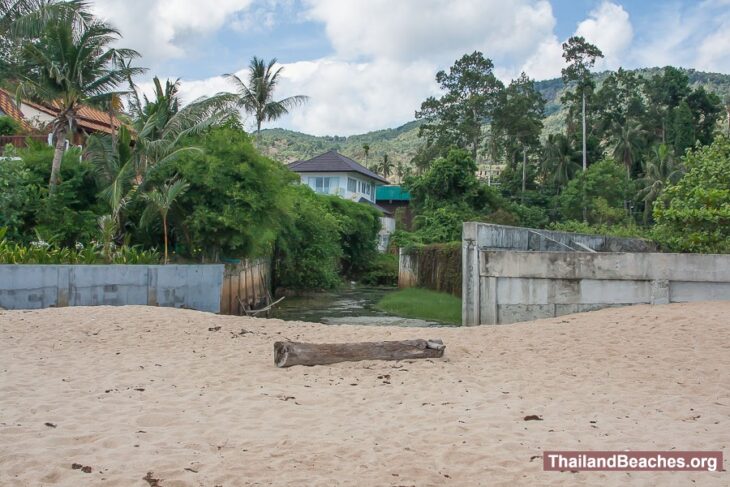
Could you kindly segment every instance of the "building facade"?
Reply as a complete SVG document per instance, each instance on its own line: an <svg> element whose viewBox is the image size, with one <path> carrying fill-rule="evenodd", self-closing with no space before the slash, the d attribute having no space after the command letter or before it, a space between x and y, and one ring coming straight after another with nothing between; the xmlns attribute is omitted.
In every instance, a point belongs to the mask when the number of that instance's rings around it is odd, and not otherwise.
<svg viewBox="0 0 730 487"><path fill-rule="evenodd" d="M294 162L288 165L289 169L298 174L302 183L308 185L311 189L320 194L333 195L356 202L372 205L382 213L378 244L379 250L383 252L387 249L390 237L395 228L395 221L392 212L376 204L377 187L389 184L386 179L371 171L355 161L334 151L330 151L308 160Z"/></svg>

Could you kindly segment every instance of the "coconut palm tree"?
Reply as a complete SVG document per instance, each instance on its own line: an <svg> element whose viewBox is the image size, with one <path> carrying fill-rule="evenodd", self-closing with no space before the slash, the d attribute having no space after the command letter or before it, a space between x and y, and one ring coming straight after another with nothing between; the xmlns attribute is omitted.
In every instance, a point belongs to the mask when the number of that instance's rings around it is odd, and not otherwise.
<svg viewBox="0 0 730 487"><path fill-rule="evenodd" d="M161 216L164 238L164 263L168 264L168 213L175 203L177 199L189 189L189 184L181 179L174 179L165 183L159 188L154 188L149 192L142 195L143 199L147 202L147 206L142 215L141 222L141 226L148 226L153 220L155 215Z"/></svg>
<svg viewBox="0 0 730 487"><path fill-rule="evenodd" d="M663 143L653 147L650 158L644 162L644 177L638 180L642 184L642 188L637 195L637 199L641 199L644 203L644 223L648 223L654 204L668 183L674 183L681 177L682 171L681 166L676 163L668 146Z"/></svg>
<svg viewBox="0 0 730 487"><path fill-rule="evenodd" d="M140 56L137 52L129 49L117 49L109 46L121 37L118 31L107 24L95 19L90 19L85 23L79 23L75 14L62 12L55 18L48 20L38 38L22 44L21 57L22 69L18 70L19 95L53 105L58 111L52 123L55 148L49 182L50 191L54 191L59 182L60 167L68 135L76 129L77 109L83 104L98 105L121 93L116 88L129 77L143 72L143 68L135 68L121 62Z"/></svg>
<svg viewBox="0 0 730 487"><path fill-rule="evenodd" d="M393 169L393 164L390 160L388 154L383 154L382 161L378 166L378 170L386 180L391 174Z"/></svg>
<svg viewBox="0 0 730 487"><path fill-rule="evenodd" d="M304 104L308 100L308 96L300 95L291 96L280 100L274 100L274 92L278 84L283 67L274 68L277 62L276 57L267 63L262 59L254 56L250 63L247 83L234 74L225 74L224 77L230 80L234 85L236 92L238 106L254 116L256 121L256 134L260 134L261 126L263 122L275 120L288 113L291 108Z"/></svg>
<svg viewBox="0 0 730 487"><path fill-rule="evenodd" d="M365 166L368 167L369 154L370 150L370 145L366 143L362 145L362 148L364 152L365 160Z"/></svg>
<svg viewBox="0 0 730 487"><path fill-rule="evenodd" d="M621 161L625 166L627 173L627 179L631 179L631 171L644 143L644 133L640 124L635 121L628 121L623 124L614 124L614 131L615 143L613 147L613 156L616 161Z"/></svg>
<svg viewBox="0 0 730 487"><path fill-rule="evenodd" d="M202 149L185 143L185 136L201 134L212 126L238 116L237 111L233 107L230 95L225 94L199 99L181 108L178 91L179 81L166 81L164 87L158 77L154 77L153 82L155 88L152 98L140 97L136 86L130 81L130 111L132 115L131 129L123 126L119 129L116 143L109 136L92 136L87 146L86 156L94 166L97 180L103 189L100 195L108 204L118 230L122 229L122 212L138 192L147 190L149 177L154 171L164 167L184 153ZM132 129L135 134L132 141Z"/></svg>
<svg viewBox="0 0 730 487"><path fill-rule="evenodd" d="M572 147L568 138L562 134L550 134L545 143L544 150L543 169L544 179L553 183L558 190L566 185L580 168L579 164L575 159L576 154Z"/></svg>

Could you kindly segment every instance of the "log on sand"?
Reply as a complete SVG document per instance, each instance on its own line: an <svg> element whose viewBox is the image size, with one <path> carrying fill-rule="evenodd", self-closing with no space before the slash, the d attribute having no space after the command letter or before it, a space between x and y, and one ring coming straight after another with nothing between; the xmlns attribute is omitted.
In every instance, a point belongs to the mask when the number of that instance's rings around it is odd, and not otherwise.
<svg viewBox="0 0 730 487"><path fill-rule="evenodd" d="M374 360L399 360L423 358L438 358L443 356L445 346L441 339L417 339L413 340L370 342L330 344L317 344L286 341L288 342L274 342L274 362L277 367L287 367L297 365L324 365L347 361Z"/></svg>

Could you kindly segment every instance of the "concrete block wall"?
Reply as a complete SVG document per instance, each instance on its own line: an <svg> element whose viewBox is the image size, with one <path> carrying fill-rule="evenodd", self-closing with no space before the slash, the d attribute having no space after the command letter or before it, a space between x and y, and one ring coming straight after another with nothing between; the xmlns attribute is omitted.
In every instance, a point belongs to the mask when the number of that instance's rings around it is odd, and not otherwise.
<svg viewBox="0 0 730 487"><path fill-rule="evenodd" d="M654 252L658 250L655 243L644 239L616 237L555 231L472 222L465 222L463 226L463 240L473 240L479 248L529 251L585 251L589 249L599 252Z"/></svg>
<svg viewBox="0 0 730 487"><path fill-rule="evenodd" d="M8 309L36 309L49 307L109 305L144 305L185 308L218 313L220 309L224 265L0 265L0 307Z"/></svg>
<svg viewBox="0 0 730 487"><path fill-rule="evenodd" d="M532 320L609 307L639 304L663 304L675 302L730 300L730 255L647 253L538 252L481 250L472 245L464 248L465 258L471 259L472 265L469 274L465 273L463 321L465 325L498 324Z"/></svg>

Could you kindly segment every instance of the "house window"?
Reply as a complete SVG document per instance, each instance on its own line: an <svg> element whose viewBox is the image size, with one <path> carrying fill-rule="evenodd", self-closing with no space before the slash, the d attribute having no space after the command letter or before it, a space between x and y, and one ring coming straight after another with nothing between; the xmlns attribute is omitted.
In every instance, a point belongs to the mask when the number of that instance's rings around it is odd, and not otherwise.
<svg viewBox="0 0 730 487"><path fill-rule="evenodd" d="M357 192L357 180L348 177L347 180L347 187L348 191L353 193Z"/></svg>
<svg viewBox="0 0 730 487"><path fill-rule="evenodd" d="M330 194L334 190L335 190L338 182L336 177L309 177L308 181L309 185L312 189L318 193L326 194Z"/></svg>

